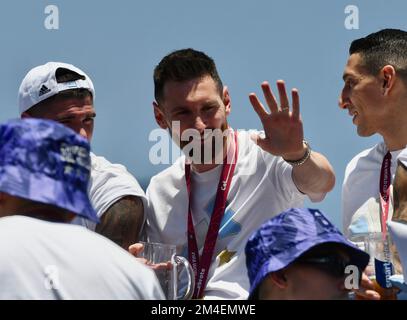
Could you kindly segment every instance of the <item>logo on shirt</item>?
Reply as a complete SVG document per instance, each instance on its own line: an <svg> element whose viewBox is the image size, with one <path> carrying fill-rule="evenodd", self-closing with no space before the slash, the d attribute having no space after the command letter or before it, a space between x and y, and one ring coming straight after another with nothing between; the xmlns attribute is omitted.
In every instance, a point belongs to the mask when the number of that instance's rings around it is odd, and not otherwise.
<svg viewBox="0 0 407 320"><path fill-rule="evenodd" d="M231 262L230 261L236 253L236 251L228 251L227 247L225 250L224 250L218 255L219 259L219 267L229 262Z"/></svg>

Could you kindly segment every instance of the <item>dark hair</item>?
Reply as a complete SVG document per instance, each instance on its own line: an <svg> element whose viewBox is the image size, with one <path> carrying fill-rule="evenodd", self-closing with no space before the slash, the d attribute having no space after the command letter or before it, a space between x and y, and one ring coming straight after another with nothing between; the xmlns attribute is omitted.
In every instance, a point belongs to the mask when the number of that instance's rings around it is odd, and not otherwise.
<svg viewBox="0 0 407 320"><path fill-rule="evenodd" d="M73 99L71 98L84 99L88 97L93 98L92 93L88 89L82 88L77 89L71 89L62 91L38 103L30 108L26 112L32 116L34 116L40 112L47 105L54 102L58 99ZM62 83L79 80L85 80L85 76L79 74L71 70L64 68L57 68L55 75L57 83Z"/></svg>
<svg viewBox="0 0 407 320"><path fill-rule="evenodd" d="M21 215L35 218L52 222L69 223L74 219L76 215L72 212L66 209L57 206L19 197L17 197L20 201L21 206L18 214Z"/></svg>
<svg viewBox="0 0 407 320"><path fill-rule="evenodd" d="M361 55L363 62L363 66L367 71L373 75L375 75L386 65L392 65L399 74L403 80L407 83L407 32L402 30L394 29L384 29L374 33L370 34L366 37L355 40L352 42L349 50L349 55L357 53Z"/></svg>
<svg viewBox="0 0 407 320"><path fill-rule="evenodd" d="M171 81L182 82L206 76L210 76L216 82L220 95L222 95L223 89L223 84L218 74L214 60L202 52L190 48L176 51L173 52L164 57L156 67L154 71L154 82L155 90L154 92L156 101L159 102L163 100L163 92L165 83Z"/></svg>

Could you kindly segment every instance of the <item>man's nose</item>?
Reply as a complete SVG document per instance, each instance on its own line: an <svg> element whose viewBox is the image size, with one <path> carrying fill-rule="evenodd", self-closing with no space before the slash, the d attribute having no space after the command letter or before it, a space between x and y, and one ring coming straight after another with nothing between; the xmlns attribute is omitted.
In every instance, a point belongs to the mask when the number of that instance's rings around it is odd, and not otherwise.
<svg viewBox="0 0 407 320"><path fill-rule="evenodd" d="M344 103L343 104L343 100L340 96L339 98L338 103L339 108L344 109L346 109L346 107Z"/></svg>
<svg viewBox="0 0 407 320"><path fill-rule="evenodd" d="M84 129L86 128L80 127L78 131L76 132L80 135L86 139L89 140L88 132Z"/></svg>
<svg viewBox="0 0 407 320"><path fill-rule="evenodd" d="M195 120L195 129L199 131L200 133L204 133L203 132L206 127L206 124L204 119L201 116L197 116Z"/></svg>
<svg viewBox="0 0 407 320"><path fill-rule="evenodd" d="M349 103L349 99L347 94L344 89L341 93L339 97L338 104L338 105L341 109L345 109L347 108Z"/></svg>

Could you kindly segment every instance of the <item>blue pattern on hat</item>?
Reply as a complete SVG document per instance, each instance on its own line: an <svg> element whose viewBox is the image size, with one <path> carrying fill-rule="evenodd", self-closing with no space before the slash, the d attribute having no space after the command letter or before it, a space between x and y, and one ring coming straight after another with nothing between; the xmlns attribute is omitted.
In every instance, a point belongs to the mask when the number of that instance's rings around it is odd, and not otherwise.
<svg viewBox="0 0 407 320"><path fill-rule="evenodd" d="M369 259L369 255L361 250L344 238L342 234L325 216L320 210L314 209L306 209L292 208L278 215L264 223L249 239L245 247L246 261L250 283L250 297L254 292L258 286L269 273L274 272L286 267L302 254L319 244L332 242L342 244L348 251L350 258L350 263L364 270L368 263Z"/></svg>
<svg viewBox="0 0 407 320"><path fill-rule="evenodd" d="M0 126L0 191L16 196L47 204L54 205L91 220L95 222L99 221L88 197L87 190L90 173L90 166L89 143L82 137L70 129L54 121L38 119L20 119L10 121Z"/></svg>

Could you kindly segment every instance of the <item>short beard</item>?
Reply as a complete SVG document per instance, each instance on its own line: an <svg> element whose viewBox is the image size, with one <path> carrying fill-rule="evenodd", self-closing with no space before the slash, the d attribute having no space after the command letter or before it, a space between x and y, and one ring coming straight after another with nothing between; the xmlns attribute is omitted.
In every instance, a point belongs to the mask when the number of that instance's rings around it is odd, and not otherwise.
<svg viewBox="0 0 407 320"><path fill-rule="evenodd" d="M223 164L227 151L227 141L229 133L229 127L226 119L219 129L208 128L204 130L204 136L201 136L196 130L192 130L189 132L184 131L188 139L180 139L180 148L188 159L194 164L198 165L203 164L207 165L218 164ZM201 140L205 138L205 142Z"/></svg>

